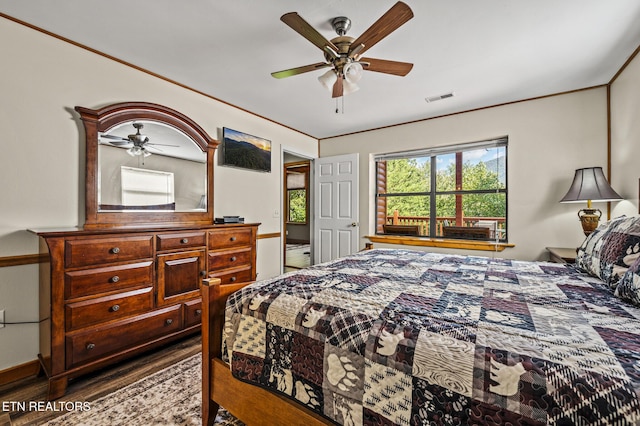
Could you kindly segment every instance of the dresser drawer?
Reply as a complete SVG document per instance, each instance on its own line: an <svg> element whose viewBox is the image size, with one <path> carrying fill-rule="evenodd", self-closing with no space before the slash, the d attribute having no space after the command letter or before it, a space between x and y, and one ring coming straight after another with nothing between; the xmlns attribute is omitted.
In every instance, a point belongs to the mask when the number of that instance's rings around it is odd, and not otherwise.
<svg viewBox="0 0 640 426"><path fill-rule="evenodd" d="M208 270L215 270L239 266L241 265L250 264L252 260L252 247L247 247L235 250L213 251L209 251L208 256Z"/></svg>
<svg viewBox="0 0 640 426"><path fill-rule="evenodd" d="M206 245L206 232L186 232L184 233L158 234L157 237L157 250L160 251L170 250L193 247L204 246Z"/></svg>
<svg viewBox="0 0 640 426"><path fill-rule="evenodd" d="M65 318L67 331L78 329L95 324L114 320L134 315L149 310L153 309L153 287L145 288L118 294L67 304L65 307Z"/></svg>
<svg viewBox="0 0 640 426"><path fill-rule="evenodd" d="M149 258L153 256L153 235L145 235L143 236L135 236L99 239L85 239L69 240L65 241L65 267L71 268L101 264Z"/></svg>
<svg viewBox="0 0 640 426"><path fill-rule="evenodd" d="M189 301L184 304L184 327L186 328L201 323L202 318L201 299Z"/></svg>
<svg viewBox="0 0 640 426"><path fill-rule="evenodd" d="M128 348L141 344L170 333L179 331L182 326L181 315L182 305L178 304L164 309L117 322L86 332L68 334L66 338L66 352L67 356L66 363L67 368L71 368L80 364L119 352Z"/></svg>
<svg viewBox="0 0 640 426"><path fill-rule="evenodd" d="M141 262L107 267L73 271L69 271L65 273L65 299L69 299L125 289L137 286L145 286L153 284L153 261Z"/></svg>
<svg viewBox="0 0 640 426"><path fill-rule="evenodd" d="M238 227L238 228L221 229L209 232L209 238L208 247L212 250L230 247L235 247L247 245L252 245L252 233L251 229Z"/></svg>
<svg viewBox="0 0 640 426"><path fill-rule="evenodd" d="M247 265L245 266L232 269L228 269L217 271L210 271L208 275L211 278L218 278L221 280L221 284L227 284L245 282L253 280L251 268L251 265Z"/></svg>

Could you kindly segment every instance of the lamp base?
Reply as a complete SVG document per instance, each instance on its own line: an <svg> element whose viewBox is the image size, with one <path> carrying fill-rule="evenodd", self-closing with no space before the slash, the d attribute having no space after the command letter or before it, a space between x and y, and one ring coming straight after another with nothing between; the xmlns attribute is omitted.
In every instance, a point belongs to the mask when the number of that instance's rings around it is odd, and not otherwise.
<svg viewBox="0 0 640 426"><path fill-rule="evenodd" d="M584 232L586 236L590 235L597 227L602 213L599 209L581 209L578 213L582 226Z"/></svg>

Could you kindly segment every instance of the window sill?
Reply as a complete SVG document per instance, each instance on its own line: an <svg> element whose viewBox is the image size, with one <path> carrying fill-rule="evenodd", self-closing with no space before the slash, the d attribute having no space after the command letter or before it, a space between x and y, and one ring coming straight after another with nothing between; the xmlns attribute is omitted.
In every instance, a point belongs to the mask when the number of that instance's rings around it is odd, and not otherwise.
<svg viewBox="0 0 640 426"><path fill-rule="evenodd" d="M454 239L440 239L422 238L403 236L375 235L365 236L372 242L403 245L431 247L437 247L472 250L479 250L495 252L500 252L509 247L515 247L515 244L503 243L496 243L488 241L481 241Z"/></svg>

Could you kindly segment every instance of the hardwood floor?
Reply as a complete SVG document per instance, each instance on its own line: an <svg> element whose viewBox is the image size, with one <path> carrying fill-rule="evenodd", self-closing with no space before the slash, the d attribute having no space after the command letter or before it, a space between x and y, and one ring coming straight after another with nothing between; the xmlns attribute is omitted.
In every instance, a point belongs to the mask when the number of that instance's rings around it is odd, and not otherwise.
<svg viewBox="0 0 640 426"><path fill-rule="evenodd" d="M67 394L58 401L71 402L93 401L120 388L128 385L148 375L165 368L177 362L201 351L201 335L195 335L158 350L142 355L116 365L70 380L68 387ZM19 381L0 386L0 426L35 425L41 424L63 413L47 411L4 411L8 404L12 402L46 401L47 382L45 378L33 376Z"/></svg>

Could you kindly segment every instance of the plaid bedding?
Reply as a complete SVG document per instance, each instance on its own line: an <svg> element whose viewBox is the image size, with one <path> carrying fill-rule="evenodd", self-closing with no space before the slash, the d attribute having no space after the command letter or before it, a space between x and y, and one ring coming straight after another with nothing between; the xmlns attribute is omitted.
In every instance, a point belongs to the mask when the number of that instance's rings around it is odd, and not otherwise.
<svg viewBox="0 0 640 426"><path fill-rule="evenodd" d="M286 395L333 421L345 425L376 424L416 425L420 424L605 425L640 424L640 310L614 297L607 286L569 265L429 253L405 250L372 250L251 285L233 294L226 303L225 350L234 377Z"/></svg>

